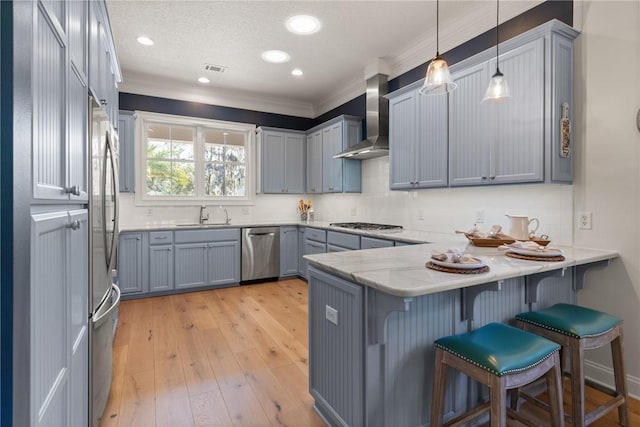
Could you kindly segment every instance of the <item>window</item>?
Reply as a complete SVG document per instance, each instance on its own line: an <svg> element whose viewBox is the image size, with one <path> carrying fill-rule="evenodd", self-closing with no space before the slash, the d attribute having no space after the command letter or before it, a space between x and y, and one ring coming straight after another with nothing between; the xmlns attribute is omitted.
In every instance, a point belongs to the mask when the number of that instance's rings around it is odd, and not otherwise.
<svg viewBox="0 0 640 427"><path fill-rule="evenodd" d="M139 154L138 171L145 171L137 175L140 191L136 193L137 202L141 204L191 204L195 202L207 202L234 203L251 202L252 189L251 150L255 136L255 125L243 124L138 112L138 134L141 142L137 144Z"/></svg>

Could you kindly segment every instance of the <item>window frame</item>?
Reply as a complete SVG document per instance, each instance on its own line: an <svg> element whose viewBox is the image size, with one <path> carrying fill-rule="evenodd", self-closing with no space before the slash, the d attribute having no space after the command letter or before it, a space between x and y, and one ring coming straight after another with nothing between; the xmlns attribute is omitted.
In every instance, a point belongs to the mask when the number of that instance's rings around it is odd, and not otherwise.
<svg viewBox="0 0 640 427"><path fill-rule="evenodd" d="M137 190L135 194L136 205L159 206L180 205L191 206L195 204L211 204L227 206L236 205L253 205L255 196L255 182L257 174L257 163L255 158L256 148L256 124L251 124L198 118L140 111L136 111L135 140L136 165L135 170L135 181ZM194 128L195 132L194 149L194 161L195 169L194 184L195 196L174 195L170 196L153 196L147 194L146 180L147 160L146 150L147 146L147 128L150 123L172 126L184 126ZM205 196L204 189L204 166L207 162L204 158L204 132L207 128L244 134L245 144L245 154L246 186L245 196Z"/></svg>

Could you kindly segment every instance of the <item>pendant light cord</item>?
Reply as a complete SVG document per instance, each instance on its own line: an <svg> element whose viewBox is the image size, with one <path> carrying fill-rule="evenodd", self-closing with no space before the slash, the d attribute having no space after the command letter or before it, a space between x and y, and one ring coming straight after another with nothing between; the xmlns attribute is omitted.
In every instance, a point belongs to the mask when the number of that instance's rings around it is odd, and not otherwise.
<svg viewBox="0 0 640 427"><path fill-rule="evenodd" d="M498 48L499 42L499 0L497 0L496 24L496 70L499 71L499 52Z"/></svg>
<svg viewBox="0 0 640 427"><path fill-rule="evenodd" d="M437 28L436 37L436 56L439 56L439 0L437 0L437 4L436 23Z"/></svg>

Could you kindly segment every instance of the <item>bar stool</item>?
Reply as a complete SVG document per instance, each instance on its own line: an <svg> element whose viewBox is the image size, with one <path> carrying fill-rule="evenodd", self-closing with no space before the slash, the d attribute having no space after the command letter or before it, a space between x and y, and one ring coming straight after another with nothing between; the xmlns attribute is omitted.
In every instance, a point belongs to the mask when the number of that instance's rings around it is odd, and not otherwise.
<svg viewBox="0 0 640 427"><path fill-rule="evenodd" d="M562 363L565 363L564 356L567 350L570 354L570 370L572 401L572 413L571 420L574 427L587 426L613 409L618 408L620 425L629 427L629 412L623 353L622 320L603 312L570 304L560 303L545 309L523 313L516 315L516 326L547 338L562 346ZM598 385L590 384L614 398L588 413L585 412L584 350L602 347L611 343L615 384L615 392Z"/></svg>
<svg viewBox="0 0 640 427"><path fill-rule="evenodd" d="M490 410L491 427L506 427L507 411L506 391L528 384L544 376L547 383L551 404L552 425L556 427L565 426L562 414L562 398L561 394L559 345L541 337L504 324L492 323L468 333L441 338L435 341L436 350L430 426L459 426ZM444 424L442 421L446 388L446 380L447 366L454 368L490 388L490 400ZM528 424L521 415L509 409L509 415Z"/></svg>

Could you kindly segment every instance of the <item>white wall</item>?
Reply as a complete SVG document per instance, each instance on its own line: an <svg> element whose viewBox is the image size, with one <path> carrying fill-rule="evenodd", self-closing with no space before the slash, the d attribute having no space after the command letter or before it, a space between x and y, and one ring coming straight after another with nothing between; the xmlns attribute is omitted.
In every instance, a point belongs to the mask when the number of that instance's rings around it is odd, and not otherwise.
<svg viewBox="0 0 640 427"><path fill-rule="evenodd" d="M636 128L635 119L640 103L640 1L582 1L575 4L574 26L582 31L575 44L575 154L575 212L590 211L593 215L593 230L580 230L575 223L574 245L618 250L622 257L606 269L588 274L586 288L579 292L579 303L614 314L624 320L625 350L630 390L636 396L640 396L640 290L640 214L640 134ZM588 355L588 375L599 380L612 384L610 355L607 349Z"/></svg>

